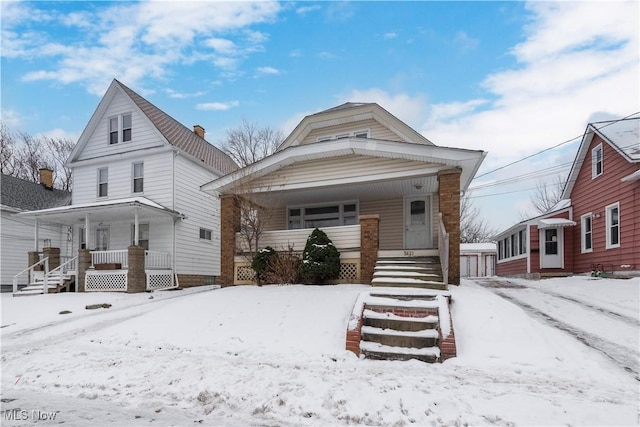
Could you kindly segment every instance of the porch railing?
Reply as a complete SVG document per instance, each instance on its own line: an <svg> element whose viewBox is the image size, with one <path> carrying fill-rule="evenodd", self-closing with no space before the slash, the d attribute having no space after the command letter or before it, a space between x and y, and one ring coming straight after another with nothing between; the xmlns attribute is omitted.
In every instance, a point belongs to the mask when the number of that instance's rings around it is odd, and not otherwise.
<svg viewBox="0 0 640 427"><path fill-rule="evenodd" d="M60 285L68 275L77 275L77 264L78 256L76 256L67 260L59 266L44 274L43 283L43 290L48 290L48 285L49 281L55 281Z"/></svg>
<svg viewBox="0 0 640 427"><path fill-rule="evenodd" d="M36 263L28 267L22 271L17 274L13 276L13 293L16 293L18 290L18 281L20 276L26 272L29 272L29 275L32 276L35 267L39 265L44 265L44 272L46 275L49 271L49 258L47 257L42 259Z"/></svg>
<svg viewBox="0 0 640 427"><path fill-rule="evenodd" d="M171 254L167 252L149 251L148 249L145 253L145 269L171 269L172 265Z"/></svg>
<svg viewBox="0 0 640 427"><path fill-rule="evenodd" d="M449 256L449 235L446 229L443 221L443 217L442 213L439 213L438 242L438 246L440 258L443 281L446 284L448 284Z"/></svg>
<svg viewBox="0 0 640 427"><path fill-rule="evenodd" d="M294 249L301 252L305 247L306 241L313 229L296 229L294 230L279 230L262 232L259 242L259 250L269 245L277 251L287 249L288 245L293 245ZM360 239L361 227L358 223L357 225L329 227L321 228L328 236L339 250L352 250L359 249L360 245ZM250 251L246 240L242 237L241 233L236 233L236 249L243 254Z"/></svg>
<svg viewBox="0 0 640 427"><path fill-rule="evenodd" d="M122 269L128 269L128 249L123 250L92 251L91 252L92 265L94 266L97 264L120 264Z"/></svg>

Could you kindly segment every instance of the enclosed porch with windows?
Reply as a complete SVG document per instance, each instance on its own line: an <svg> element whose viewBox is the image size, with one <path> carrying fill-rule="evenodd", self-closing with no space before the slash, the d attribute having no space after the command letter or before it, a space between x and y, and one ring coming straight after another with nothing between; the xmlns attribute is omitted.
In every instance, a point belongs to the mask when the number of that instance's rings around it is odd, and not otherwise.
<svg viewBox="0 0 640 427"><path fill-rule="evenodd" d="M39 226L44 223L62 224L68 227L68 238L72 243L74 257L66 261L59 258L59 248L45 248L44 253L29 252L29 266L21 274L28 274L30 286L35 286L39 275L45 283L62 275L74 283L73 289L80 292L103 291L140 292L147 290L170 288L177 286L174 273L175 269L173 231L176 222L183 216L144 197L117 200L28 212L21 215L35 218L34 237L37 242ZM43 285L42 290L48 292L50 288Z"/></svg>
<svg viewBox="0 0 640 427"><path fill-rule="evenodd" d="M425 256L438 257L450 284L459 281L459 248L457 244L446 244L448 240L459 242L459 199L484 156L484 152L453 149L400 142L364 140L357 138L346 138L342 140L290 147L244 169L204 185L202 190L221 197L221 213L222 283L227 285L250 283L254 280L250 255L269 245L277 251L291 248L302 252L307 237L316 226L325 231L342 255L340 281L354 283L372 283L377 260L381 257L400 257ZM247 239L247 218L260 217L258 223L259 235Z"/></svg>

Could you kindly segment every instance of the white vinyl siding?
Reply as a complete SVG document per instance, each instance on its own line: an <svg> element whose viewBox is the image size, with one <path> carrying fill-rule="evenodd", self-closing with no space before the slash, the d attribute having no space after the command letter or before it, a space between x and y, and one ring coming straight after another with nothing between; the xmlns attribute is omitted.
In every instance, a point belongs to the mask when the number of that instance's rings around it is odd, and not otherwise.
<svg viewBox="0 0 640 427"><path fill-rule="evenodd" d="M593 252L593 225L592 214L591 212L581 216L581 252L584 253Z"/></svg>
<svg viewBox="0 0 640 427"><path fill-rule="evenodd" d="M361 121L327 127L323 127L312 131L307 135L301 143L302 144L314 143L320 138L329 136L333 136L345 134L354 134L352 133L365 130L369 130L369 138L396 141L403 141L399 136L373 119L368 119Z"/></svg>
<svg viewBox="0 0 640 427"><path fill-rule="evenodd" d="M199 187L217 177L214 173L207 170L181 156L176 156L175 161L176 190L175 195L175 209L185 215L186 219L176 221L176 271L180 274L189 274L219 276L220 272L220 204L218 199L201 191ZM211 230L212 241L200 239L200 228Z"/></svg>
<svg viewBox="0 0 640 427"><path fill-rule="evenodd" d="M111 101L101 119L97 121L96 128L92 130L92 133L86 145L80 154L78 160L83 160L97 158L112 154L116 154L128 151L154 147L160 147L166 145L161 135L143 114L137 112L137 108L133 102L124 95L118 92ZM131 114L131 122L132 136L131 141L124 144L118 143L110 144L110 118L117 118L119 121L122 115ZM122 128L119 122L118 127L118 139L121 140L122 136Z"/></svg>
<svg viewBox="0 0 640 427"><path fill-rule="evenodd" d="M621 239L620 230L620 207L619 203L615 203L606 207L606 249L616 248L620 246L620 237Z"/></svg>
<svg viewBox="0 0 640 427"><path fill-rule="evenodd" d="M168 151L159 153L145 155L141 152L141 159L127 159L108 162L109 174L108 199L112 200L132 197L132 179L133 169L132 164L144 159L144 196L168 208L172 208L173 204L172 199L173 188L172 183L172 171L173 153ZM74 173L73 204L96 202L96 166L75 166Z"/></svg>

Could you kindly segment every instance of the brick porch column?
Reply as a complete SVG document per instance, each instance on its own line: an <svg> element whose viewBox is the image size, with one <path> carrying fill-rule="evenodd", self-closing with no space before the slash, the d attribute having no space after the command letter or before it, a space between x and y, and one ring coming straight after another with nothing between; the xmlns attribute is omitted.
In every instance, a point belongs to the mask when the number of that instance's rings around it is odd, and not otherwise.
<svg viewBox="0 0 640 427"><path fill-rule="evenodd" d="M43 258L49 258L49 263L48 261L50 271L60 266L60 249L53 247L44 247L43 250Z"/></svg>
<svg viewBox="0 0 640 427"><path fill-rule="evenodd" d="M377 259L379 244L379 215L375 214L370 215L362 215L359 217L359 221L361 228L361 234L360 249L361 253L360 258L360 271L361 273L360 282L364 284L371 284Z"/></svg>
<svg viewBox="0 0 640 427"><path fill-rule="evenodd" d="M449 284L460 285L460 179L461 169L452 169L438 172L439 189L438 193L439 199L439 209L443 216L443 223L449 235L449 263L448 280Z"/></svg>
<svg viewBox="0 0 640 427"><path fill-rule="evenodd" d="M85 283L86 271L90 268L91 264L91 255L89 249L79 249L78 252L77 270L76 283L76 292L85 292Z"/></svg>
<svg viewBox="0 0 640 427"><path fill-rule="evenodd" d="M128 249L127 293L138 293L146 291L145 256L145 249L141 246L129 246Z"/></svg>
<svg viewBox="0 0 640 427"><path fill-rule="evenodd" d="M221 270L220 281L222 287L231 286L234 284L234 261L236 246L236 233L240 231L241 216L239 203L235 195L223 195L220 197L221 213Z"/></svg>

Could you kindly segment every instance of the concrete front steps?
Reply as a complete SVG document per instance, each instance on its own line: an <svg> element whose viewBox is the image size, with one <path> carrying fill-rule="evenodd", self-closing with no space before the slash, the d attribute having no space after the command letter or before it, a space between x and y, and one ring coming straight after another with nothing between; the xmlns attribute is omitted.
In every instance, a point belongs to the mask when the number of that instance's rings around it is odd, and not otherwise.
<svg viewBox="0 0 640 427"><path fill-rule="evenodd" d="M441 268L439 256L384 256L378 258L374 272L374 276L371 285L377 287L408 287L426 289L446 290L448 286L444 283Z"/></svg>
<svg viewBox="0 0 640 427"><path fill-rule="evenodd" d="M430 363L439 362L455 356L455 342L449 314L449 293L437 290L389 288L377 288L364 293L356 304L352 318L357 317L357 322L352 321L347 332L347 349L368 359L389 360L405 360L414 359ZM360 313L359 317L354 313Z"/></svg>

